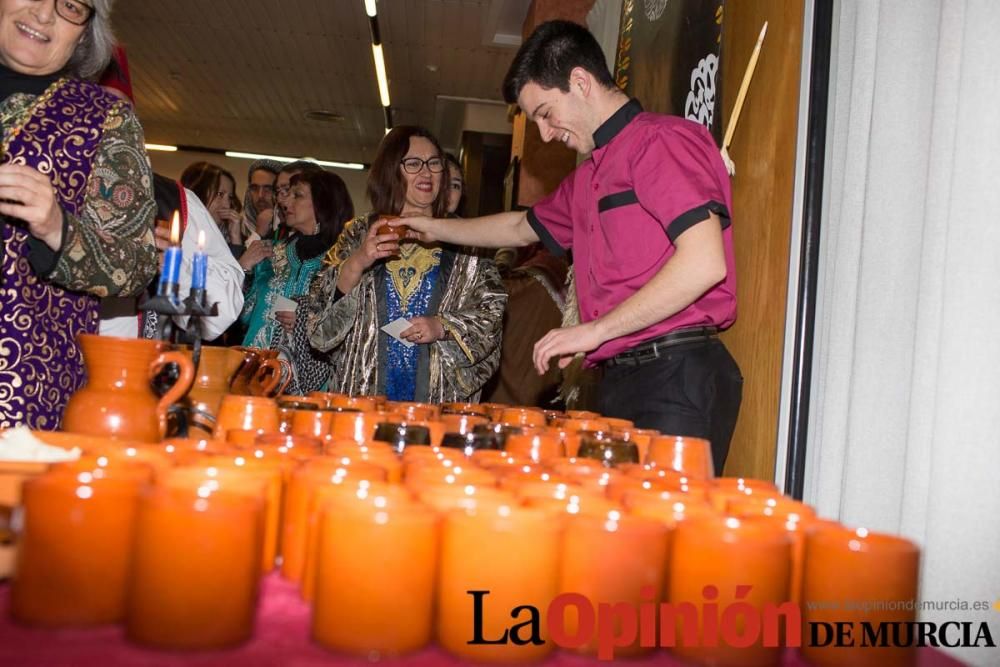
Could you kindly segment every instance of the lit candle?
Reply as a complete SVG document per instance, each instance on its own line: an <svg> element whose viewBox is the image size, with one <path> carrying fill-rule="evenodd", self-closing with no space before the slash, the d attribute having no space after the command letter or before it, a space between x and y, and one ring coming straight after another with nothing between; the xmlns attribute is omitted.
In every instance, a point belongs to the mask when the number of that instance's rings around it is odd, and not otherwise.
<svg viewBox="0 0 1000 667"><path fill-rule="evenodd" d="M205 230L199 230L197 249L193 257L192 277L191 290L204 289L206 285L207 265L207 256L204 252L205 242Z"/></svg>
<svg viewBox="0 0 1000 667"><path fill-rule="evenodd" d="M172 219L170 237L170 244L165 252L164 263L159 284L159 291L161 294L170 292L170 287L178 283L180 268L182 257L182 252L179 242L180 233L179 228L180 224L179 213L175 211Z"/></svg>

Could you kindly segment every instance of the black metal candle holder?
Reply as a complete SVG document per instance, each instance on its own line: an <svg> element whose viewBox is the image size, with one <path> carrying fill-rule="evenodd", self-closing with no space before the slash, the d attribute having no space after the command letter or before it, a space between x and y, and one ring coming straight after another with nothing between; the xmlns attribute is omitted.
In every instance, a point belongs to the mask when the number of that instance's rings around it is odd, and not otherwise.
<svg viewBox="0 0 1000 667"><path fill-rule="evenodd" d="M207 294L204 288L192 289L183 301L179 297L179 286L175 283L163 283L158 286L156 294L145 299L139 306L139 311L157 314L155 339L175 343L190 344L192 348L192 363L196 372L200 363L203 325L203 318L218 315L218 303L207 304ZM185 407L179 402L169 409L177 420L179 437L187 437L190 420ZM188 320L187 332L178 327L174 321L174 316L186 316ZM177 372L172 371L172 381L177 381Z"/></svg>

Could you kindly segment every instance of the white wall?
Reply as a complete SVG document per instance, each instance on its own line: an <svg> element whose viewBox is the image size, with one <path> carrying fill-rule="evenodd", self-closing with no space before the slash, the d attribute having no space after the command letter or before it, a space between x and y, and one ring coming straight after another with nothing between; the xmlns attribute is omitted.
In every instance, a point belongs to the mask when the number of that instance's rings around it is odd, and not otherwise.
<svg viewBox="0 0 1000 667"><path fill-rule="evenodd" d="M807 461L806 499L824 516L909 538L922 547L921 599L926 602L964 602L970 609L922 609L921 621L989 623L997 639L997 611L972 609L975 602L994 605L1000 592L1000 445L1000 345L1000 279L997 175L1000 171L1000 77L996 76L1000 53L1000 3L847 0L836 4L829 113L828 160L820 251L816 341ZM948 649L970 664L1000 666L1000 648Z"/></svg>
<svg viewBox="0 0 1000 667"><path fill-rule="evenodd" d="M232 158L217 154L182 151L173 152L149 151L149 155L154 171L165 176L177 179L187 166L197 161L206 161L216 164L232 173L236 180L236 190L241 202L246 190L248 174L247 170L252 161L244 159ZM365 196L365 185L368 174L367 170L330 169L328 170L338 175L344 180L353 201L356 213L368 211L369 204Z"/></svg>

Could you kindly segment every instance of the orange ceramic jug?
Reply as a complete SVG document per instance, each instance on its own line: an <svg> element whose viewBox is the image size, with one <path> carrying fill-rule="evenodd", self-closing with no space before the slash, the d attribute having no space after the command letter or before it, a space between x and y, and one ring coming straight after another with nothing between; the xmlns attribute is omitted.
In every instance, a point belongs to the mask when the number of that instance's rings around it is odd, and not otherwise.
<svg viewBox="0 0 1000 667"><path fill-rule="evenodd" d="M249 383L256 373L262 360L256 348L242 347L233 347L232 349L237 351L243 355L243 361L230 383L230 392L239 395L249 395Z"/></svg>
<svg viewBox="0 0 1000 667"><path fill-rule="evenodd" d="M223 398L229 391L230 382L244 361L243 353L229 348L204 346L203 345L194 383L188 397L193 414L191 429L197 435L212 436L215 424ZM191 357L191 351L184 351L185 356Z"/></svg>
<svg viewBox="0 0 1000 667"><path fill-rule="evenodd" d="M248 384L249 393L256 396L273 397L284 393L292 378L292 370L288 361L278 358L279 351L275 349L263 349L255 348L259 354L261 361L258 368Z"/></svg>
<svg viewBox="0 0 1000 667"><path fill-rule="evenodd" d="M194 379L194 371L191 360L178 351L169 351L169 344L161 341L109 337L81 333L78 338L87 372L87 383L70 398L63 417L62 430L78 433L147 442L158 442L165 438L167 409L188 391ZM162 398L157 398L150 385L151 380L166 363L175 362L180 368L180 377Z"/></svg>

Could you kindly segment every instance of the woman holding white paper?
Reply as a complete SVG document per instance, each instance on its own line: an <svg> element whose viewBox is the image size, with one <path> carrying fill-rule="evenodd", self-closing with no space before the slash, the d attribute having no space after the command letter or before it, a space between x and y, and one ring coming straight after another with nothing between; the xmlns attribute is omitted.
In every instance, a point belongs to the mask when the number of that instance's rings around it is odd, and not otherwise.
<svg viewBox="0 0 1000 667"><path fill-rule="evenodd" d="M345 222L353 217L353 205L343 179L329 172L319 170L301 173L291 178L291 195L287 208L286 223L292 233L273 247L271 257L254 266L252 283L246 298L241 319L248 328L242 345L263 348L279 347L294 319L294 297L305 295L312 279L322 266L324 256L333 245Z"/></svg>
<svg viewBox="0 0 1000 667"><path fill-rule="evenodd" d="M453 246L397 243L395 234L379 234L382 216L445 215L447 202L445 157L434 137L422 127L402 126L393 129L383 140L370 170L367 190L374 212L350 221L327 258L328 267L317 278L305 307L304 328L296 322L296 336L308 335L314 364L301 363L300 388L312 390L327 386L330 390L356 395L384 394L392 400L435 402L474 400L498 365L500 332L506 296L493 261Z"/></svg>

